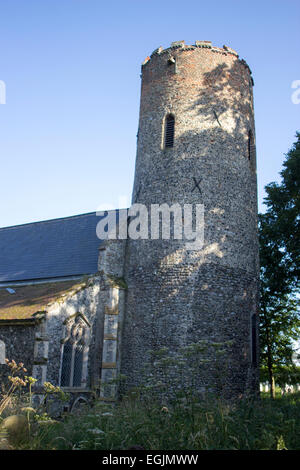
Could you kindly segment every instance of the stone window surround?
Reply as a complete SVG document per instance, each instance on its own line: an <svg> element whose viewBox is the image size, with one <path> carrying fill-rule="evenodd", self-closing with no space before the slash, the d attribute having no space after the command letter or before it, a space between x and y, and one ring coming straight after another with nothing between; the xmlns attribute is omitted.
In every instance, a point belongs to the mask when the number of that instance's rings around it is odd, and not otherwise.
<svg viewBox="0 0 300 470"><path fill-rule="evenodd" d="M64 321L64 325L62 338L61 343L60 365L59 372L59 384L62 389L67 390L78 390L87 388L88 362L89 345L91 337L91 325L83 314L79 312L70 316ZM61 383L62 365L63 361L64 345L70 338L75 322L79 317L80 321L77 327L74 328L76 333L81 326L83 330L83 341L84 345L83 350L82 376L81 377L81 386L79 387L69 383L70 384L62 387ZM81 335L78 336L80 337L73 342L71 362L70 379L70 383L73 379L74 375L74 368L75 350L74 346L82 339Z"/></svg>
<svg viewBox="0 0 300 470"><path fill-rule="evenodd" d="M164 116L162 122L162 131L161 146L162 150L170 150L174 148L175 140L175 121L176 123L175 115L172 111L168 111ZM167 121L168 117L172 117L173 119L173 144L172 146L166 146L166 139Z"/></svg>
<svg viewBox="0 0 300 470"><path fill-rule="evenodd" d="M4 342L5 341L0 340L0 364L5 364L6 362L5 363L6 353L6 346Z"/></svg>

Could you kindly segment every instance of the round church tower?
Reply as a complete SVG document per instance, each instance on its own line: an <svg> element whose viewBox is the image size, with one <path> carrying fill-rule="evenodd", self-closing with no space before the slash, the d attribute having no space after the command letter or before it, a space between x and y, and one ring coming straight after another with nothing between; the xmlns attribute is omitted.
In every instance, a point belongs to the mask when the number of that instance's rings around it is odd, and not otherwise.
<svg viewBox="0 0 300 470"><path fill-rule="evenodd" d="M204 240L194 247L186 237L175 237L176 229L171 229L171 239L162 239L162 233L150 232L141 239L128 239L126 251L125 276L128 287L122 339L121 372L127 376L129 387L138 384L141 376L140 372L151 356L149 352L166 346L173 353L188 345L200 341L208 341L207 349L203 354L208 362L199 366L199 387L231 396L258 390L257 365L258 361L257 320L259 263L258 258L256 170L255 137L251 72L245 61L238 58L238 54L230 47L217 48L207 41L196 41L195 45L188 46L182 41L172 43L170 48L156 50L142 64L142 81L135 178L132 202L146 205L150 222L154 220L151 210L163 204L181 206L180 218L184 228L190 213L183 208L191 207L195 226L198 208L204 208ZM171 213L170 222L179 221L177 213ZM220 347L215 343L222 343L222 355L213 349Z"/></svg>

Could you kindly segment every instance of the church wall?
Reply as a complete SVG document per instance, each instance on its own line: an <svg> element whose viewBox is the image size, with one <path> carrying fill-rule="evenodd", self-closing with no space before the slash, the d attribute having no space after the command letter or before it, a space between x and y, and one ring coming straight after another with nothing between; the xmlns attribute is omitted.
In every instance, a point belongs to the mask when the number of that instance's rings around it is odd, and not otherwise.
<svg viewBox="0 0 300 470"><path fill-rule="evenodd" d="M28 372L27 371L27 376L32 374L34 351L35 323L26 324L25 321L23 325L18 324L4 325L0 325L0 341L3 341L5 345L5 356L9 361L13 360L17 363L23 363ZM6 364L0 364L0 384L6 381L7 377L11 372Z"/></svg>
<svg viewBox="0 0 300 470"><path fill-rule="evenodd" d="M71 395L68 403L62 404L55 400L51 414L59 415L65 406L70 409L79 400L90 400L93 391L98 391L99 396L106 399L115 399L117 391L115 386L106 385L111 379L115 379L120 369L121 345L121 331L124 313L124 301L126 286L122 277L123 272L125 241L110 241L103 244L99 254L99 271L97 275L89 278L83 278L74 286L74 290L65 294L52 304L46 306L37 318L31 318L21 322L17 320L9 320L0 326L0 339L6 343L5 356L18 362L23 362L28 371L26 375L31 375L37 379L34 389L37 405L43 398L43 384L47 382L60 387ZM77 335L84 331L82 338L84 345L82 359L82 367L81 386L63 384L61 379L63 351L67 340L71 340L70 344L79 343ZM0 373L3 379L10 373L6 364L0 365ZM3 344L1 343L1 358L3 355ZM70 377L74 377L70 368ZM75 370L74 360L72 366Z"/></svg>
<svg viewBox="0 0 300 470"><path fill-rule="evenodd" d="M101 337L103 329L103 302L99 278L95 278L88 283L87 287L83 288L78 292L69 297L64 301L57 302L51 306L47 313L45 334L49 342L46 379L55 385L60 385L60 373L62 353L62 342L64 338L65 322L73 316L77 314L82 314L90 326L87 326L89 339L88 341L87 372L87 379L85 388L89 389L95 385L100 376L102 349L101 344L102 342Z"/></svg>

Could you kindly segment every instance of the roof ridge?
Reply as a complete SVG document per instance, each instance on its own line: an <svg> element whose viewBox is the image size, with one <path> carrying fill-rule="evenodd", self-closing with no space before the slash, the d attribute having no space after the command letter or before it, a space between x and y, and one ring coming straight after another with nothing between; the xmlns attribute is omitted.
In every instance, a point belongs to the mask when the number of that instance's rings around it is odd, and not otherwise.
<svg viewBox="0 0 300 470"><path fill-rule="evenodd" d="M97 211L93 211L93 212L84 213L71 216L61 217L52 219L48 219L39 221L25 223L23 224L18 224L10 226L0 227L0 231L8 229L17 228L25 226L33 225L38 224L44 224L56 221L60 221L68 219L77 218L81 217L86 216L96 215ZM121 209L108 209L107 212L109 212L113 210L117 211Z"/></svg>

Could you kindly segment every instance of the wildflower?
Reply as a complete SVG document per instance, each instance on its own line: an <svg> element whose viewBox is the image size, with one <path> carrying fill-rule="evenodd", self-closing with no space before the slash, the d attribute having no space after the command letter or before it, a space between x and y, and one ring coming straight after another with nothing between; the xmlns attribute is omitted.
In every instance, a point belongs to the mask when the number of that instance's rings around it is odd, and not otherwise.
<svg viewBox="0 0 300 470"><path fill-rule="evenodd" d="M44 386L45 392L50 393L58 393L60 390L60 388L55 386L49 382L44 382Z"/></svg>
<svg viewBox="0 0 300 470"><path fill-rule="evenodd" d="M44 385L44 390L47 395L56 394L58 394L59 398L63 401L67 401L68 399L68 394L65 393L59 386L55 386L49 382L44 382L43 387Z"/></svg>
<svg viewBox="0 0 300 470"><path fill-rule="evenodd" d="M105 434L104 431L101 430L97 428L93 428L95 429L88 429L87 432L89 432L93 434Z"/></svg>
<svg viewBox="0 0 300 470"><path fill-rule="evenodd" d="M15 376L17 377L9 376L8 377L8 378L12 383L15 387L22 386L26 386L27 381L22 379L22 378Z"/></svg>
<svg viewBox="0 0 300 470"><path fill-rule="evenodd" d="M25 376L25 378L29 384L33 384L37 382L37 379L30 376Z"/></svg>
<svg viewBox="0 0 300 470"><path fill-rule="evenodd" d="M34 408L30 407L24 407L23 406L22 411L27 412L32 412L36 413L36 410Z"/></svg>
<svg viewBox="0 0 300 470"><path fill-rule="evenodd" d="M169 413L169 411L167 407L165 406L163 406L161 410L161 411L165 413Z"/></svg>
<svg viewBox="0 0 300 470"><path fill-rule="evenodd" d="M24 368L24 364L22 363L17 364L14 360L11 361L11 363L7 357L5 360L5 361L7 365L13 372L14 373L22 370L23 372L27 372L27 369Z"/></svg>

